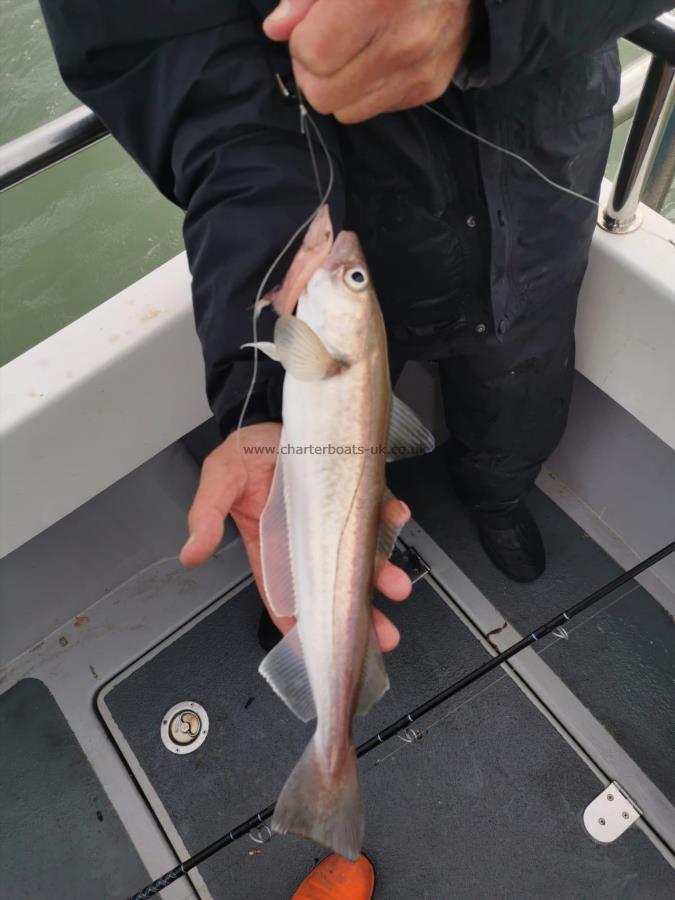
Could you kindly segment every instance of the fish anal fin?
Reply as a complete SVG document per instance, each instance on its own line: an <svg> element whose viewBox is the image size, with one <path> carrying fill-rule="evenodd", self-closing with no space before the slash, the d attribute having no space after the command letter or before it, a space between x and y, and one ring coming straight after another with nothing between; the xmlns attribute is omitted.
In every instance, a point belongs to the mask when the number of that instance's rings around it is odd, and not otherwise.
<svg viewBox="0 0 675 900"><path fill-rule="evenodd" d="M404 402L392 394L392 400L387 448L387 462L394 461L428 453L434 450L435 444L433 435L422 423L417 416Z"/></svg>
<svg viewBox="0 0 675 900"><path fill-rule="evenodd" d="M268 602L274 614L279 617L293 616L295 612L295 593L290 550L284 464L284 455L278 455L277 461L268 498L259 522L260 547L263 583ZM284 442L283 431L280 442Z"/></svg>
<svg viewBox="0 0 675 900"><path fill-rule="evenodd" d="M358 715L365 715L382 697L388 689L390 684L383 658L375 632L374 628L371 626L359 697L356 711Z"/></svg>
<svg viewBox="0 0 675 900"><path fill-rule="evenodd" d="M295 625L285 636L266 656L259 667L259 671L278 695L295 715L305 723L316 717L316 710L297 627Z"/></svg>

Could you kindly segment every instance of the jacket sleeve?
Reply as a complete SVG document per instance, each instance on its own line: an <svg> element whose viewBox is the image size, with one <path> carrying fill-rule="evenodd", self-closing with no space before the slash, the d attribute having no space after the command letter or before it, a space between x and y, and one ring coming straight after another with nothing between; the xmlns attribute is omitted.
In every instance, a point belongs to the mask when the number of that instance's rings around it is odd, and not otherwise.
<svg viewBox="0 0 675 900"><path fill-rule="evenodd" d="M455 83L462 88L494 87L521 76L532 74L555 65L575 55L596 50L652 20L670 8L671 3L663 0L555 0L483 0L483 12L480 28L465 58L455 74Z"/></svg>
<svg viewBox="0 0 675 900"><path fill-rule="evenodd" d="M133 4L128 0L113 4L98 0L42 0L43 10L63 78L72 92L99 115L111 132L167 197L185 210L184 237L190 267L195 320L205 360L207 396L223 436L235 429L252 374L252 350L240 350L241 345L252 340L252 305L263 275L282 247L317 204L316 187L305 138L300 132L298 102L283 97L275 73L291 84L291 69L286 49L266 42L250 4L206 0L197 13L195 4ZM260 355L258 374L245 423L281 419L281 366ZM338 228L344 213L338 167L338 179L330 211ZM274 314L265 310L259 320L259 340L270 340ZM329 120L317 121L337 159L336 140ZM273 275L269 287L280 283L293 251ZM191 8L189 21L180 11Z"/></svg>

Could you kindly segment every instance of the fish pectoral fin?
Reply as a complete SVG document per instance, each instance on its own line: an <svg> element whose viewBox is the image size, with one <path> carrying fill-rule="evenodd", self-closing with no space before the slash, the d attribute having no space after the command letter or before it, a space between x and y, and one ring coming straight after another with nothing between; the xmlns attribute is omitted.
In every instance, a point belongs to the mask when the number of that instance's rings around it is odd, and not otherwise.
<svg viewBox="0 0 675 900"><path fill-rule="evenodd" d="M274 614L279 617L286 617L295 615L295 591L291 560L286 497L284 455L278 455L269 495L259 522L260 549L263 583L267 600ZM280 440L282 446L286 443L283 431Z"/></svg>
<svg viewBox="0 0 675 900"><path fill-rule="evenodd" d="M376 635L373 625L371 625L362 681L356 712L360 715L365 715L381 698L388 689L390 685L383 658Z"/></svg>
<svg viewBox="0 0 675 900"><path fill-rule="evenodd" d="M261 341L259 342L242 344L240 349L251 348L255 348L275 361L280 362L279 356L275 345L273 342Z"/></svg>
<svg viewBox="0 0 675 900"><path fill-rule="evenodd" d="M406 521L401 519L399 510L395 506L393 515L389 510L389 504L393 501L398 503L397 499L388 487L385 487L382 504L382 509L376 549L376 572L390 558L397 540Z"/></svg>
<svg viewBox="0 0 675 900"><path fill-rule="evenodd" d="M422 423L414 412L396 396L392 395L392 400L387 448L387 462L408 458L431 452L435 449L435 441L433 435Z"/></svg>
<svg viewBox="0 0 675 900"><path fill-rule="evenodd" d="M275 346L278 358L287 372L300 381L315 381L330 377L338 373L343 367L341 363L332 357L320 339L307 323L291 315L283 315L277 320L274 331Z"/></svg>
<svg viewBox="0 0 675 900"><path fill-rule="evenodd" d="M316 717L316 710L297 627L295 625L285 636L266 656L259 667L259 671L278 695L295 715L305 723Z"/></svg>

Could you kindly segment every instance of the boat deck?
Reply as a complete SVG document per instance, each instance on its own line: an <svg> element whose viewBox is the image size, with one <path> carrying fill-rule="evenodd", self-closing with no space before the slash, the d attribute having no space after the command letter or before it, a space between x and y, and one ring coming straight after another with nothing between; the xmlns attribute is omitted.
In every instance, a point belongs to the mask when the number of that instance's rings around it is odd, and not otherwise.
<svg viewBox="0 0 675 900"><path fill-rule="evenodd" d="M24 797L1 837L7 859L3 891L13 898L124 898L273 801L312 730L295 719L256 672L263 654L255 638L260 605L236 536L229 530L222 549L204 569L187 573L153 541L113 590L104 576L88 575L92 595L81 613L5 668L2 790ZM671 850L675 842L675 779L670 762L675 741L674 620L640 585L631 582L567 626L567 636L548 637L415 723L415 730L376 749L360 761L366 815L365 852L376 865L378 900L405 898L667 898L675 892ZM390 469L390 486L411 506L415 520L404 532L402 550L413 548L430 570L417 582L409 602L385 607L404 635L400 647L387 658L392 689L367 717L356 721L356 740L363 740L619 573L621 568L548 498L536 490L530 502L543 531L550 561L544 576L530 586L510 583L484 558L469 518L446 484L443 446L429 458L401 463ZM163 893L166 898L286 898L326 851L300 838L275 836L268 843L240 839ZM600 844L590 837L581 821L585 807L614 779L644 814L613 844ZM190 755L173 755L160 742L160 722L170 706L187 700L199 702L209 714L209 733L202 747ZM99 497L50 530L57 545L99 520L100 566L110 571L116 555L114 514L101 524ZM170 465L131 474L135 496L148 498L147 479L167 479L164 492L186 492L197 468L185 453ZM155 490L152 509L171 547L182 510ZM108 514L130 494L121 482L106 492ZM7 558L18 573L31 552L29 546ZM82 853L64 864L63 833ZM53 765L53 747L66 748L71 762ZM39 853L35 854L35 817L41 818Z"/></svg>

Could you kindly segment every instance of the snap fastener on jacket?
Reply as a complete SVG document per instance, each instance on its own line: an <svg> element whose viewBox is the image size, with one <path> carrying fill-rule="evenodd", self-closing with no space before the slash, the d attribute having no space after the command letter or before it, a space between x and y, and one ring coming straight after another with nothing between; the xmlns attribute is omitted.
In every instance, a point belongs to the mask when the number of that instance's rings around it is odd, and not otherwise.
<svg viewBox="0 0 675 900"><path fill-rule="evenodd" d="M486 327L484 323L480 323L475 326L475 332L481 334L482 334L486 331Z"/></svg>
<svg viewBox="0 0 675 900"><path fill-rule="evenodd" d="M475 228L477 224L477 219L475 215L471 215L467 218L466 222L467 226L471 228Z"/></svg>
<svg viewBox="0 0 675 900"><path fill-rule="evenodd" d="M507 323L505 320L501 320L498 326L498 330L499 334L504 334L507 329Z"/></svg>

